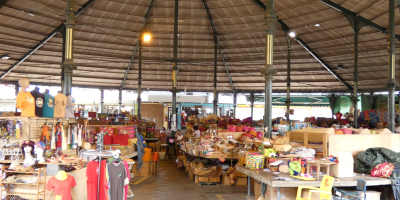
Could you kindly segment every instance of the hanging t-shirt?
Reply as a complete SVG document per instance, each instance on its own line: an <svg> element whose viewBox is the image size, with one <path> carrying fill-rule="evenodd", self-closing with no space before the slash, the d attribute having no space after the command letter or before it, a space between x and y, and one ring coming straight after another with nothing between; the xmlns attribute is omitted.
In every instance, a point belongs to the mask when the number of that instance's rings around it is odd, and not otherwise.
<svg viewBox="0 0 400 200"><path fill-rule="evenodd" d="M55 97L54 118L64 118L65 116L66 107L68 99L64 94L60 93L58 93Z"/></svg>
<svg viewBox="0 0 400 200"><path fill-rule="evenodd" d="M336 113L335 115L337 120L341 120L342 114L340 113Z"/></svg>
<svg viewBox="0 0 400 200"><path fill-rule="evenodd" d="M100 175L99 196L99 200L107 200L106 195L108 196L105 191L105 190L108 186L107 180L106 182L105 180L106 168L106 164L107 164L106 160L102 160L104 161L101 161L101 166L99 171L99 163L96 161L90 161L87 165L86 175L87 177L87 199L90 200L97 200L97 191L98 183L99 173L100 171Z"/></svg>
<svg viewBox="0 0 400 200"><path fill-rule="evenodd" d="M21 109L21 117L35 117L35 102L34 98L31 94L30 92L19 92L16 98L16 107Z"/></svg>
<svg viewBox="0 0 400 200"><path fill-rule="evenodd" d="M126 161L123 161L126 171L127 175L128 181L131 179L130 176L129 167ZM124 199L127 200L127 193L129 186L129 184L128 184L124 186Z"/></svg>
<svg viewBox="0 0 400 200"><path fill-rule="evenodd" d="M68 118L75 118L74 112L75 100L72 96L69 96L67 97L68 101L66 106L65 117Z"/></svg>
<svg viewBox="0 0 400 200"><path fill-rule="evenodd" d="M74 177L69 175L66 180L59 180L54 177L51 177L48 182L46 188L49 191L54 190L54 194L55 194L54 200L72 200L71 192L71 188L72 188L76 186L76 182Z"/></svg>
<svg viewBox="0 0 400 200"><path fill-rule="evenodd" d="M38 117L43 117L43 105L44 107L45 96L41 93L37 92L39 91L34 90L32 92L31 90L31 95L34 97L35 101L35 115Z"/></svg>
<svg viewBox="0 0 400 200"><path fill-rule="evenodd" d="M126 171L125 165L122 163L111 163L107 165L108 169L109 183L109 188L110 200L125 200L124 192L125 190L124 186L128 184L129 182Z"/></svg>
<svg viewBox="0 0 400 200"><path fill-rule="evenodd" d="M43 112L43 117L47 117L52 118L54 117L54 106L55 98L49 94L45 93L44 92L44 97L45 101L44 99Z"/></svg>

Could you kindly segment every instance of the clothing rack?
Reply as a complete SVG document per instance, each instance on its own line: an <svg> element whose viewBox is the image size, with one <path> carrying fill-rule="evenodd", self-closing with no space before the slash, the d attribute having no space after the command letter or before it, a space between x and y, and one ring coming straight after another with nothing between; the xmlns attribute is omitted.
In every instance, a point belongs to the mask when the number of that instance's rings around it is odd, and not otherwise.
<svg viewBox="0 0 400 200"><path fill-rule="evenodd" d="M112 157L117 153L114 151L96 150L85 150L87 151L83 151L80 153L86 156L97 156L97 157L99 160L99 171L98 175L97 192L97 200L99 199L99 187L100 183L101 165L101 158L104 157Z"/></svg>

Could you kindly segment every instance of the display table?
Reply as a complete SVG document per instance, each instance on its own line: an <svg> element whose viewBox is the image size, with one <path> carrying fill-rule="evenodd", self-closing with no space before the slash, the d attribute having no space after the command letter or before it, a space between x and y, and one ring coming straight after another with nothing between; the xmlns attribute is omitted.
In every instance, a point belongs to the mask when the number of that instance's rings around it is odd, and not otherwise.
<svg viewBox="0 0 400 200"><path fill-rule="evenodd" d="M258 181L271 187L277 188L277 200L280 200L280 188L296 188L300 185L310 186L315 187L319 187L321 183L321 180L310 181L306 181L293 178L289 174L281 173L276 175L271 172L267 172L263 170L254 170L248 169L242 166L236 166L236 170L248 176L248 180L250 183L250 177ZM365 175L357 174L357 176L349 178L341 178L333 182L333 187L355 187L357 184L357 180L360 179L366 181L367 186L372 186L391 185L391 179L370 177L369 175ZM295 181L285 181L273 179L275 177L284 177L288 178L295 179ZM250 184L248 184L248 194L250 197Z"/></svg>

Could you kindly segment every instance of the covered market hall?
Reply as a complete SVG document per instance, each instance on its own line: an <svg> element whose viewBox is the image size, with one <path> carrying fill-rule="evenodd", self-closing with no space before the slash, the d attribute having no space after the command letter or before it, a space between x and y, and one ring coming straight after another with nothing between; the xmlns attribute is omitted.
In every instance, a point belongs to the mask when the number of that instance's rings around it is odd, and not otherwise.
<svg viewBox="0 0 400 200"><path fill-rule="evenodd" d="M400 0L0 0L0 200L171 200L322 200L341 199L380 200L400 200L400 109L399 74L400 16Z"/></svg>

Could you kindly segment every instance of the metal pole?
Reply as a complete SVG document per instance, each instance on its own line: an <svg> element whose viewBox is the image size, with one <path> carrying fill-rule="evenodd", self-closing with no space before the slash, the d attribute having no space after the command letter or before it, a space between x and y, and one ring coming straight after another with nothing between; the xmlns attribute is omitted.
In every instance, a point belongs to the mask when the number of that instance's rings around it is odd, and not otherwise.
<svg viewBox="0 0 400 200"><path fill-rule="evenodd" d="M353 89L354 87L353 98L354 113L353 114L354 118L354 122L353 127L356 128L358 127L357 120L358 116L358 105L357 107L358 99L358 44L359 30L358 25L359 27L359 19L358 21L357 18L354 21L354 29L355 33L354 38L354 84Z"/></svg>
<svg viewBox="0 0 400 200"><path fill-rule="evenodd" d="M268 127L268 132L265 133L265 136L271 138L272 122L272 86L273 76L276 72L273 66L273 41L275 29L274 28L274 23L276 20L276 16L274 12L274 0L267 0L266 13L266 50L265 67L263 71L263 75L265 76L265 96L264 119L264 128Z"/></svg>
<svg viewBox="0 0 400 200"><path fill-rule="evenodd" d="M394 96L395 88L397 84L395 80L395 44L396 40L395 35L395 13L396 1L394 0L389 0L389 48L388 50L389 56L388 85L387 85L389 90L388 101L389 116L388 117L388 128L392 133L394 132L395 122L395 98Z"/></svg>
<svg viewBox="0 0 400 200"><path fill-rule="evenodd" d="M142 74L142 38L142 34L139 39L139 63L138 80L138 88L137 105L137 112L138 118L140 121L141 117L141 88L142 82L141 84Z"/></svg>
<svg viewBox="0 0 400 200"><path fill-rule="evenodd" d="M214 95L213 106L213 114L216 115L217 115L218 104L218 100L217 83L217 56L218 54L217 43L216 39L214 39L215 43L214 64L214 86L213 91Z"/></svg>
<svg viewBox="0 0 400 200"><path fill-rule="evenodd" d="M375 93L371 92L369 97L370 105L370 110L373 110L374 109L375 99L374 94Z"/></svg>
<svg viewBox="0 0 400 200"><path fill-rule="evenodd" d="M104 89L101 89L100 92L101 93L100 96L100 109L99 109L101 114L102 112L103 114L104 106Z"/></svg>
<svg viewBox="0 0 400 200"><path fill-rule="evenodd" d="M62 82L62 90L64 94L71 93L72 81L72 76L73 70L77 69L77 67L75 63L74 65L73 58L73 47L74 49L73 43L75 20L75 15L77 11L75 7L75 0L68 0L67 2L66 15L65 30L66 28L65 35L65 45L64 49L65 53L64 56L64 61L61 66L64 80Z"/></svg>
<svg viewBox="0 0 400 200"><path fill-rule="evenodd" d="M234 91L233 96L233 118L236 118L236 114L237 100L237 93L238 92Z"/></svg>
<svg viewBox="0 0 400 200"><path fill-rule="evenodd" d="M19 91L19 84L15 84L15 95L17 98ZM18 110L17 107L16 109L17 105L15 105L15 112L18 112Z"/></svg>
<svg viewBox="0 0 400 200"><path fill-rule="evenodd" d="M285 102L287 107L286 115L286 119L289 124L290 118L290 102L291 104L290 97L290 84L291 80L290 76L291 68L290 70L291 64L291 42L292 40L288 34L287 36L288 51L287 60L287 98ZM289 33L285 33L287 34Z"/></svg>
<svg viewBox="0 0 400 200"><path fill-rule="evenodd" d="M174 32L173 51L173 73L172 77L173 81L172 98L172 115L176 117L176 100L177 80L177 72L178 74L177 60L178 40L178 16L179 0L175 0L174 19Z"/></svg>
<svg viewBox="0 0 400 200"><path fill-rule="evenodd" d="M177 127L180 131L182 128L182 120L181 116L182 110L181 112L182 106L181 108L181 103L178 104L178 108L177 123Z"/></svg>
<svg viewBox="0 0 400 200"><path fill-rule="evenodd" d="M251 113L251 117L253 120L253 113L254 109L253 111L254 107L254 100L255 96L254 98L254 93L250 93L250 99Z"/></svg>
<svg viewBox="0 0 400 200"><path fill-rule="evenodd" d="M122 89L120 89L119 92L119 106L118 113L121 114L122 112L121 108L122 110Z"/></svg>
<svg viewBox="0 0 400 200"><path fill-rule="evenodd" d="M336 102L336 98L335 94L331 94L330 99L329 97L330 101L330 106L332 114L332 118L334 118L334 111Z"/></svg>

